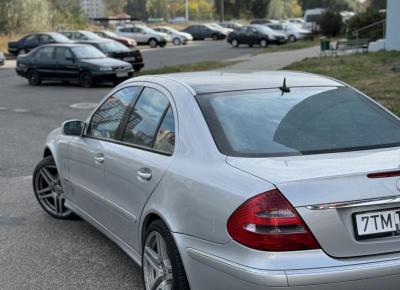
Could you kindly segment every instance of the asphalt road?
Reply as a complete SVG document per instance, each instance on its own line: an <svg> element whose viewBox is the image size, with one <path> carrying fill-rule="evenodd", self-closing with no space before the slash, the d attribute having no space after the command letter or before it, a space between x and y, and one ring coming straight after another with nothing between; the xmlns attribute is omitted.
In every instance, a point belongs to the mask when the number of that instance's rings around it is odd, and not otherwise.
<svg viewBox="0 0 400 290"><path fill-rule="evenodd" d="M48 133L67 119L85 119L92 109L71 108L71 104L96 103L112 88L105 86L89 89L83 89L75 85L47 84L36 87L29 86L26 80L17 76L12 68L0 68L0 286L1 290L89 289L98 290L141 289L142 282L139 268L116 246L95 229L82 220L74 221L60 221L49 217L41 209L34 198L31 186L31 175L35 165L41 158L45 139ZM210 60L220 60L234 58L257 52L248 48L234 49L228 46L226 42L214 42L208 41L181 47L169 47L162 49L143 49L147 69Z"/></svg>

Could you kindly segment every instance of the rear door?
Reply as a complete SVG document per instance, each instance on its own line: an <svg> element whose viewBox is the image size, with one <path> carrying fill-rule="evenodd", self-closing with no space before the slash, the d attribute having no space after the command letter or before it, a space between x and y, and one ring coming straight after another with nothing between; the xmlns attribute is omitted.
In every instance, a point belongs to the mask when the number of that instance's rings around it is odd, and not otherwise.
<svg viewBox="0 0 400 290"><path fill-rule="evenodd" d="M119 138L120 134L120 125L128 108L136 97L139 90L136 86L119 90L111 95L106 100L96 111L93 115L89 124L85 136L73 138L70 143L70 158L68 162L70 175L69 180L73 189L71 195L66 197L90 216L102 224L107 227L109 224L107 212L108 208L105 205L106 186L105 181L104 167L109 161L104 149L108 143L116 142Z"/></svg>
<svg viewBox="0 0 400 290"><path fill-rule="evenodd" d="M108 218L112 231L131 246L138 250L140 244L138 237L140 215L148 198L154 190L172 161L175 143L175 115L172 99L168 92L161 87L151 85L144 88L126 122L126 126L120 143L108 143L104 145L105 165L105 198L109 207Z"/></svg>
<svg viewBox="0 0 400 290"><path fill-rule="evenodd" d="M36 69L39 73L41 78L46 79L53 79L54 77L54 73L53 75L55 62L54 57L54 47L50 46L45 47L39 48L40 50L36 53L34 61L35 67Z"/></svg>
<svg viewBox="0 0 400 290"><path fill-rule="evenodd" d="M39 35L37 34L34 34L27 36L24 41L23 46L20 48L22 49L26 49L24 50L29 51L35 48L40 45L39 39Z"/></svg>

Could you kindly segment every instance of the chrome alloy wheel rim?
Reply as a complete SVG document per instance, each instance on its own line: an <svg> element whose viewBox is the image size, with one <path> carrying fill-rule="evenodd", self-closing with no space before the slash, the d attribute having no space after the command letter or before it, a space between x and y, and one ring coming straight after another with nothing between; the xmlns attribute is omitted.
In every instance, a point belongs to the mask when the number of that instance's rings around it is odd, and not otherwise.
<svg viewBox="0 0 400 290"><path fill-rule="evenodd" d="M56 216L63 217L71 214L71 210L66 208L64 205L65 201L64 192L62 187L57 169L55 165L48 165L39 169L39 170L35 177L35 189L37 197L40 203L47 211Z"/></svg>
<svg viewBox="0 0 400 290"><path fill-rule="evenodd" d="M146 290L172 290L173 280L172 268L169 256L168 256L166 243L164 239L159 232L153 231L148 236L145 242L143 261L144 278Z"/></svg>

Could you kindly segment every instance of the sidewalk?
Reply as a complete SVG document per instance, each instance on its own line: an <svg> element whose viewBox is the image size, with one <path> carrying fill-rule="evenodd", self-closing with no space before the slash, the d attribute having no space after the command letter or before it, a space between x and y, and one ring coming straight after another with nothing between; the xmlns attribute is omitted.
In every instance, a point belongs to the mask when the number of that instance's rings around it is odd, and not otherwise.
<svg viewBox="0 0 400 290"><path fill-rule="evenodd" d="M246 58L231 59L230 61L235 60L243 61L231 66L224 67L222 71L243 70L278 70L283 68L295 62L300 61L306 58L314 57L318 57L320 54L320 49L319 45L314 47L287 51L268 53L269 52L256 55L252 57Z"/></svg>

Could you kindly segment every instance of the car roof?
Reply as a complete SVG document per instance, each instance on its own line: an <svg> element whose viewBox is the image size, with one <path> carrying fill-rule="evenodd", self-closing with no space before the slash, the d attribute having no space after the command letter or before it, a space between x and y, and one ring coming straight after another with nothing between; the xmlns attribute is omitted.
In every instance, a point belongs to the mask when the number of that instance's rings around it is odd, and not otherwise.
<svg viewBox="0 0 400 290"><path fill-rule="evenodd" d="M185 73L167 74L155 76L154 77L171 79L186 85L190 87L197 95L221 92L245 90L260 89L277 88L282 86L285 78L287 87L314 87L318 86L329 87L346 86L343 83L333 79L319 75L301 72L289 71L270 71L256 72L252 71L240 72L227 72L209 71L207 72L199 72Z"/></svg>
<svg viewBox="0 0 400 290"><path fill-rule="evenodd" d="M60 43L46 44L39 47L49 47L47 46L56 47L68 47L72 48L75 47L90 46L89 44L79 43L74 42L70 43Z"/></svg>
<svg viewBox="0 0 400 290"><path fill-rule="evenodd" d="M88 40L79 40L75 42L77 43L84 44L88 43L86 44L95 44L111 42L115 42L115 41L111 39L107 39L106 38L102 39Z"/></svg>

